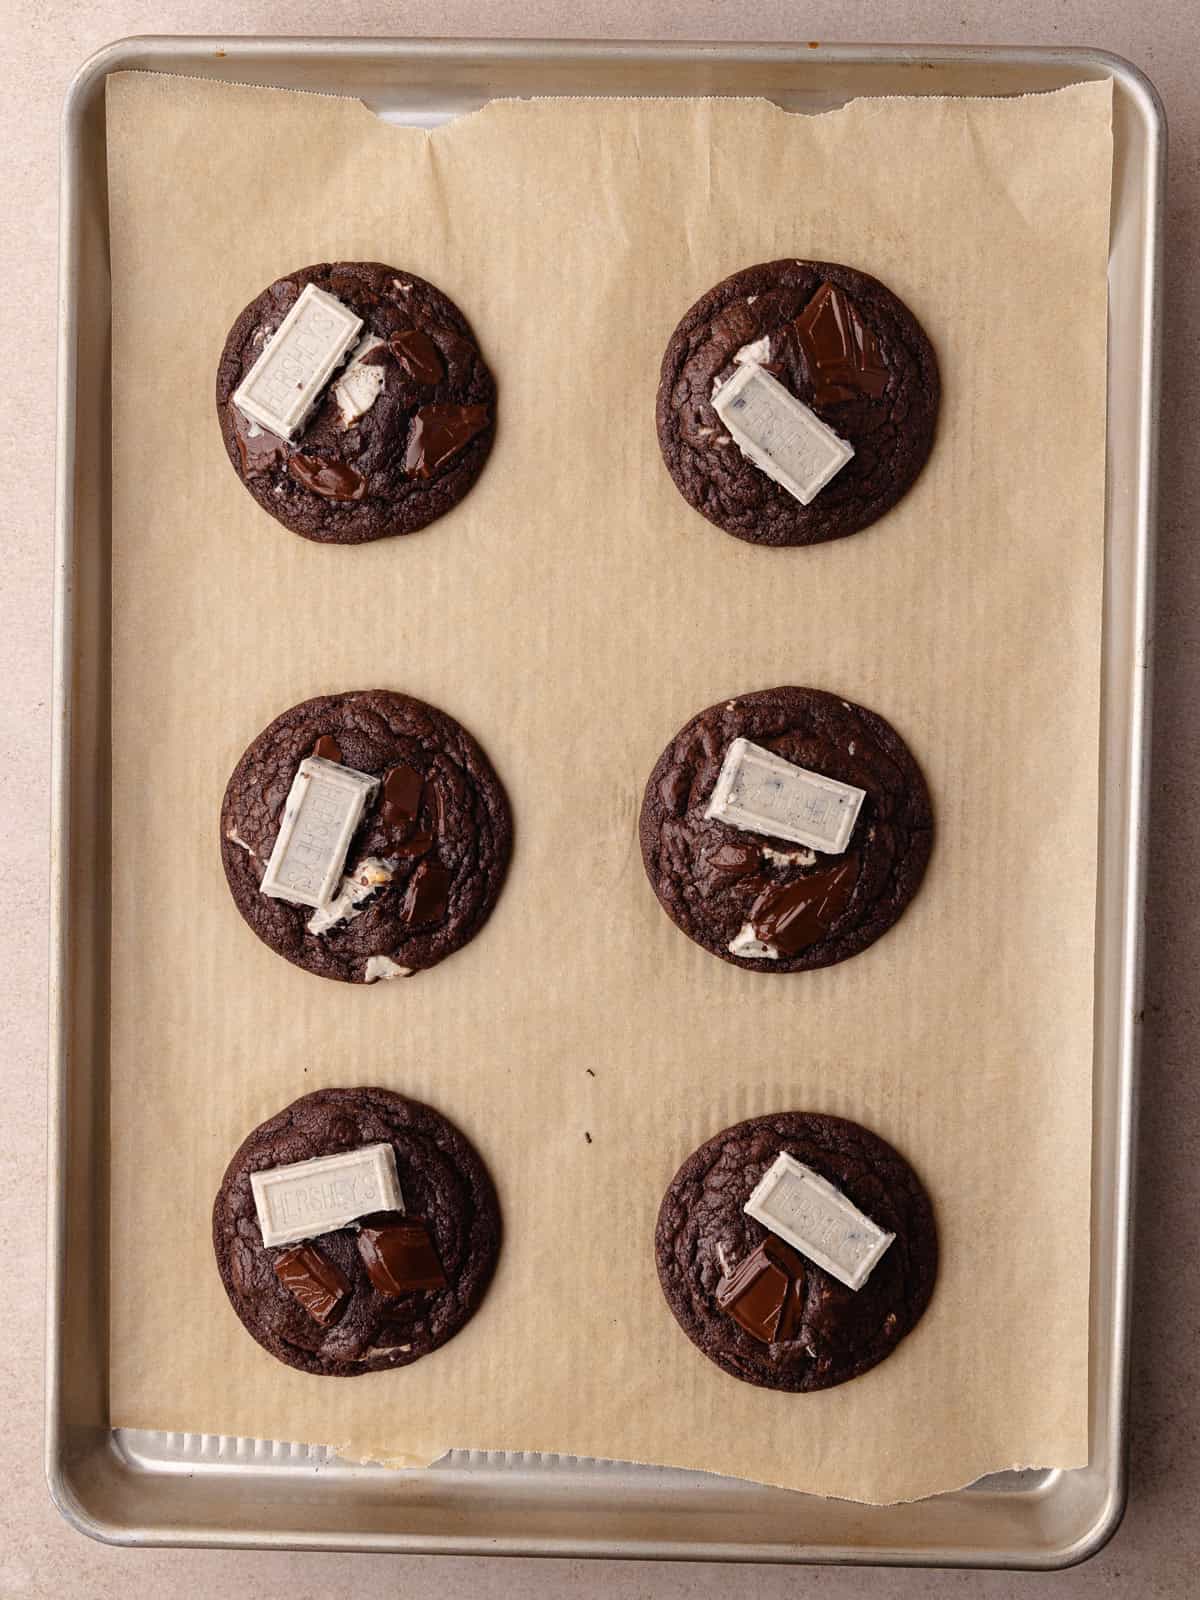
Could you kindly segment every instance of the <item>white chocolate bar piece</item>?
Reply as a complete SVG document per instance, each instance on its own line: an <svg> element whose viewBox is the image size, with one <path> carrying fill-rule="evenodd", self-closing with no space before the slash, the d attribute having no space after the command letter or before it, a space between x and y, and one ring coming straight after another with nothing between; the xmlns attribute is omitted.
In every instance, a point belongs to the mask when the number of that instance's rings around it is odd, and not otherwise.
<svg viewBox="0 0 1200 1600"><path fill-rule="evenodd" d="M360 1148L252 1173L251 1185L264 1246L271 1247L308 1239L345 1227L361 1216L378 1211L403 1211L404 1207L396 1170L394 1150L389 1143L377 1143Z"/></svg>
<svg viewBox="0 0 1200 1600"><path fill-rule="evenodd" d="M784 839L827 854L840 854L846 849L867 791L807 770L740 736L730 744L704 815L747 831Z"/></svg>
<svg viewBox="0 0 1200 1600"><path fill-rule="evenodd" d="M895 1238L862 1213L834 1185L786 1153L781 1153L759 1182L743 1210L852 1290L860 1289Z"/></svg>
<svg viewBox="0 0 1200 1600"><path fill-rule="evenodd" d="M756 362L747 361L712 395L712 406L743 455L802 504L808 505L854 455L853 447L830 429L820 418Z"/></svg>
<svg viewBox="0 0 1200 1600"><path fill-rule="evenodd" d="M339 763L309 756L300 765L285 804L282 821L260 888L267 896L317 908L327 906L339 887L347 852L367 801L378 787L380 780Z"/></svg>
<svg viewBox="0 0 1200 1600"><path fill-rule="evenodd" d="M310 283L306 286L233 395L233 404L250 420L270 432L289 440L294 438L317 403L325 387L358 337L363 320L336 298Z"/></svg>

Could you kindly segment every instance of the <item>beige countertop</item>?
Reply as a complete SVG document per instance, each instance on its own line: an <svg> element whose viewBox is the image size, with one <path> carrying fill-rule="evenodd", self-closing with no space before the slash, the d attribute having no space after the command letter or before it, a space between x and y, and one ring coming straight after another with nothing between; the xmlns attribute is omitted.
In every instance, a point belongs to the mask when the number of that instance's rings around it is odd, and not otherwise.
<svg viewBox="0 0 1200 1600"><path fill-rule="evenodd" d="M1193 1243L1200 1200L1200 1078L1193 1053L1200 1038L1200 920L1191 873L1200 870L1200 754L1194 732L1200 685L1200 555L1193 546L1200 513L1200 383L1200 89L1196 74L1198 34L1191 0L1046 0L898 0L894 5L738 0L622 0L570 6L559 0L442 0L438 6L371 0L331 9L306 0L140 6L129 0L6 0L9 91L0 104L6 180L1 313L18 406L0 427L5 569L0 591L0 678L4 680L0 847L7 904L22 911L0 973L6 1040L0 1111L8 1154L0 1173L0 1252L5 1278L0 1400L9 1439L5 1493L0 1498L0 1597L158 1598L175 1588L199 1597L255 1592L298 1599L394 1591L409 1597L593 1595L640 1597L817 1595L1160 1596L1179 1600L1198 1591L1200 1465L1200 1254ZM43 1187L45 1123L46 912L58 118L65 86L78 64L98 46L128 34L248 33L806 39L1093 45L1125 55L1147 72L1166 101L1171 141L1166 250L1165 358L1148 953L1133 1346L1131 1501L1124 1524L1110 1545L1085 1567L1050 1576L760 1568L106 1549L69 1530L49 1503L42 1474Z"/></svg>

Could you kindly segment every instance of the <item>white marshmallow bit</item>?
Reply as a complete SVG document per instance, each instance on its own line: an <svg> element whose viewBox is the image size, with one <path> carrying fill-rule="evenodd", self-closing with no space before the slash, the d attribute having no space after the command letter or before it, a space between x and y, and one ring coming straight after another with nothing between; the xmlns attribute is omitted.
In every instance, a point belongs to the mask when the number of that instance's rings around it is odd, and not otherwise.
<svg viewBox="0 0 1200 1600"><path fill-rule="evenodd" d="M333 395L339 411L341 427L345 430L369 411L384 388L386 374L383 366L378 364L364 365L364 358L375 350L383 347L384 341L371 333L362 339L354 351L350 362L333 387Z"/></svg>

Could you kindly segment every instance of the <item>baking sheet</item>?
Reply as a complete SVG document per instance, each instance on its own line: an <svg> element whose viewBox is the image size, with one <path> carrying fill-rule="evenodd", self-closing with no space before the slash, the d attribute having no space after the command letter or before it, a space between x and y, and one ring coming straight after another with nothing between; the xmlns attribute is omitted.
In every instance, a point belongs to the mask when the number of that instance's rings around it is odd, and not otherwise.
<svg viewBox="0 0 1200 1600"><path fill-rule="evenodd" d="M870 1501L929 1494L1010 1464L1074 1465L1086 1458L1087 1231L1110 93L1105 83L1022 101L863 102L813 120L755 102L500 104L433 134L383 127L359 104L126 75L108 86L114 295L114 816L112 1319L113 1423L320 1440L354 1454L427 1461L452 1444L664 1460ZM289 968L253 939L228 902L215 847L215 809L231 762L269 716L306 694L378 683L432 698L478 733L510 787L520 834L511 877L493 920L472 947L410 984L346 990ZM780 680L816 683L878 707L922 760L938 803L939 843L924 891L895 933L843 968L776 983L717 964L670 927L643 880L634 833L640 784L663 743L697 706ZM401 1374L325 1383L279 1367L242 1334L209 1261L206 1214L226 1159L248 1127L308 1087L375 1080L431 1099L475 1138L498 1180L509 1230L499 1276L483 1311L445 1351ZM931 466L902 506L872 531L813 551L755 551L712 530L681 502L659 463L651 412L660 351L681 310L726 271L788 251L851 260L888 280L934 334L945 382L942 430ZM344 552L307 545L263 518L227 468L211 411L211 375L227 323L263 283L308 259L375 256L431 277L464 305L503 386L498 446L481 483L454 515L417 537ZM724 1378L678 1332L657 1291L649 1241L660 1192L685 1152L729 1120L790 1104L855 1115L900 1144L938 1203L945 1261L926 1319L888 1363L840 1391L777 1397Z"/></svg>

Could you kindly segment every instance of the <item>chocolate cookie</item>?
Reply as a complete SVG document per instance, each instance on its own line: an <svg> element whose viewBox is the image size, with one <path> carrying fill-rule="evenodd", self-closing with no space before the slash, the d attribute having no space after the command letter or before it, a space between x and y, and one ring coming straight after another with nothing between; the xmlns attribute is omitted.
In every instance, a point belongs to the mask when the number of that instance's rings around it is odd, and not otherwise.
<svg viewBox="0 0 1200 1600"><path fill-rule="evenodd" d="M775 546L812 544L853 534L883 516L912 486L932 448L941 391L936 356L919 322L899 299L870 275L840 264L788 259L751 266L723 280L692 306L673 333L663 359L657 402L658 437L667 468L684 498L719 528L744 540ZM751 364L757 367L756 388L762 388L754 453L770 467L773 456L801 464L811 498L804 503L745 454L731 435L729 418L750 412L727 412L725 420L714 408L714 395ZM781 454L775 446L796 425L801 431ZM809 416L788 417L798 399Z"/></svg>
<svg viewBox="0 0 1200 1600"><path fill-rule="evenodd" d="M256 934L279 954L321 976L359 983L404 976L428 968L468 942L481 928L499 896L511 850L511 817L503 787L479 745L452 717L404 694L375 690L321 696L290 708L258 735L240 759L228 783L221 810L221 852L227 880L239 911ZM301 766L317 757L321 775L371 788L337 872L331 896L310 895L302 902L264 892L269 866ZM324 761L346 770L330 773Z"/></svg>
<svg viewBox="0 0 1200 1600"><path fill-rule="evenodd" d="M444 1116L427 1106L380 1088L322 1089L296 1101L249 1133L230 1162L214 1202L212 1225L214 1250L224 1287L239 1318L258 1343L287 1365L324 1376L350 1376L408 1365L448 1342L479 1308L500 1250L500 1216L494 1188L478 1153ZM366 1216L302 1240L266 1248L250 1175L381 1144L391 1150L403 1210ZM351 1183L345 1175L310 1196L316 1209L330 1193L345 1212L355 1209ZM308 1197L294 1187L285 1202L298 1215ZM306 1219L309 1228L321 1225L315 1209Z"/></svg>
<svg viewBox="0 0 1200 1600"><path fill-rule="evenodd" d="M646 784L639 829L645 871L665 911L688 936L722 959L759 972L793 972L828 966L863 951L893 925L918 889L931 851L933 827L930 797L920 770L902 739L881 716L829 693L807 688L783 687L749 693L710 707L687 723L659 758Z"/></svg>
<svg viewBox="0 0 1200 1600"><path fill-rule="evenodd" d="M276 281L244 309L227 337L216 375L216 405L223 438L233 466L258 503L292 531L315 541L353 544L419 530L454 507L475 483L491 449L495 420L495 383L465 317L447 296L414 274L375 262L313 264ZM332 312L303 343L281 387L266 393L267 410L254 421L233 398L309 284L341 305L318 304L311 313ZM266 424L271 411L287 410L288 395L307 381L312 358L315 405L286 438ZM339 355L337 342L329 353L334 369L326 375L318 355L327 332L335 340L344 320L348 347Z"/></svg>
<svg viewBox="0 0 1200 1600"><path fill-rule="evenodd" d="M747 1120L716 1135L688 1157L669 1186L658 1214L655 1242L659 1280L671 1310L692 1342L725 1372L762 1387L801 1393L831 1387L861 1374L884 1359L920 1319L932 1295L938 1264L937 1233L930 1200L912 1168L891 1146L855 1122L815 1113L787 1112ZM811 1231L814 1248L842 1267L863 1255L862 1234L873 1235L876 1260L856 1289L743 1210L783 1154L809 1171L776 1212L794 1219L788 1231ZM863 1217L847 1213L846 1201Z"/></svg>

